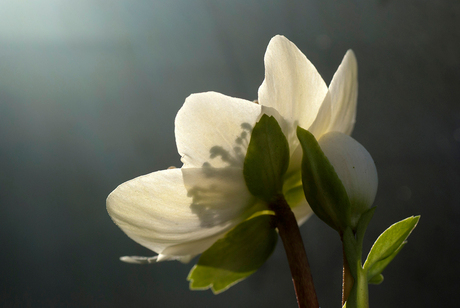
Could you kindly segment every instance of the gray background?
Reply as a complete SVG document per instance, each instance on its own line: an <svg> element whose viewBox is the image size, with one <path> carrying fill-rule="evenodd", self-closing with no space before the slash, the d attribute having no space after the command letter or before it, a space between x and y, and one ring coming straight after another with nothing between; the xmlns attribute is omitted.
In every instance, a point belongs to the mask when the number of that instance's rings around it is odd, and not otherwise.
<svg viewBox="0 0 460 308"><path fill-rule="evenodd" d="M407 246L384 273L386 279L381 286L370 286L371 307L454 307L458 300L459 281L460 187L460 2L455 0L362 0L218 1L214 0L86 1L11 1L0 1L0 304L5 307L17 306L177 307L296 307L286 259L280 243L272 257L256 274L220 295L189 291L185 278L192 265L168 262L145 266L125 264L117 259L123 255L153 255L129 239L111 221L105 210L105 197L119 184L136 176L180 164L174 141L174 118L188 94L211 90L246 99L255 99L264 75L263 56L270 37L283 33L305 53L328 83L348 48L355 50L359 65L359 98L357 123L353 135L372 154L379 172L378 210L366 238L366 248L390 223L420 213L422 217ZM340 307L341 246L338 237L314 216L301 229L311 264L321 307Z"/></svg>

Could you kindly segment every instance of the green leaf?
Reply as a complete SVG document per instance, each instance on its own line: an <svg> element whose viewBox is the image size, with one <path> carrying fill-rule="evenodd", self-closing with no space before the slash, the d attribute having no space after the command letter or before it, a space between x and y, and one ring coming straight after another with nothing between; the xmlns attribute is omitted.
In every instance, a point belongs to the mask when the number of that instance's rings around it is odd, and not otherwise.
<svg viewBox="0 0 460 308"><path fill-rule="evenodd" d="M387 258L397 252L400 247L410 234L417 224L419 220L420 216L410 217L396 223L391 226L380 235L373 245L369 253L366 261L364 265L364 269L369 269L373 266L378 262Z"/></svg>
<svg viewBox="0 0 460 308"><path fill-rule="evenodd" d="M297 130L297 135L303 150L303 157L301 166L303 187L305 196L310 206L317 216L327 224L341 233L343 233L347 226L350 226L350 202L346 191L334 168L329 161L323 152L314 136L308 131L298 127Z"/></svg>
<svg viewBox="0 0 460 308"><path fill-rule="evenodd" d="M388 257L375 263L368 271L368 279L369 283L376 284L380 284L383 280L383 275L381 275L382 272L401 250L405 245L408 242L403 242L395 252Z"/></svg>
<svg viewBox="0 0 460 308"><path fill-rule="evenodd" d="M214 293L217 294L226 290L238 282L244 279L255 272L269 257L275 248L278 236L271 223L271 215L260 215L249 219L239 224L223 238L218 241L202 254L198 262L192 269L187 279L190 281L190 289L195 290L202 290L211 288Z"/></svg>
<svg viewBox="0 0 460 308"><path fill-rule="evenodd" d="M281 193L283 184L283 176L287 170L289 163L289 145L278 123L275 118L264 114L256 125L252 131L251 137L245 159L243 172L246 184L251 194L268 202L276 195Z"/></svg>
<svg viewBox="0 0 460 308"><path fill-rule="evenodd" d="M371 284L375 284L377 285L383 282L384 278L382 274L379 274L372 277L372 278L368 280L368 283Z"/></svg>

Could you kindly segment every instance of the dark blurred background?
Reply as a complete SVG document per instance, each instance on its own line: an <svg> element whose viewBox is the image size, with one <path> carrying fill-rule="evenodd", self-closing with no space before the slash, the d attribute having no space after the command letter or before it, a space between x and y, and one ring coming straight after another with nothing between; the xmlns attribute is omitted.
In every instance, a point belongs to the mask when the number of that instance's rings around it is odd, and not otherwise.
<svg viewBox="0 0 460 308"><path fill-rule="evenodd" d="M9 307L296 307L287 261L280 241L274 254L258 272L221 295L215 296L209 291L189 291L186 276L194 263L167 262L145 266L126 264L119 261L122 255L154 255L149 251L132 241L112 222L105 209L105 197L119 184L140 175L180 164L174 141L174 118L188 94L211 90L251 100L257 98L257 90L264 77L263 56L270 38L278 33L284 35L304 51L328 84L347 49L355 50L359 65L359 93L357 122L353 135L372 154L379 172L378 210L366 237L366 249L388 225L411 215L422 214L421 222L409 239L409 243L384 273L386 280L379 286L370 286L371 307L454 307L458 302L459 278L460 188L460 2L456 0L299 0L219 1L215 0L119 1L88 0L70 1L51 0L29 1L0 1L0 306ZM301 229L311 264L321 307L340 306L341 246L338 237L314 216Z"/></svg>

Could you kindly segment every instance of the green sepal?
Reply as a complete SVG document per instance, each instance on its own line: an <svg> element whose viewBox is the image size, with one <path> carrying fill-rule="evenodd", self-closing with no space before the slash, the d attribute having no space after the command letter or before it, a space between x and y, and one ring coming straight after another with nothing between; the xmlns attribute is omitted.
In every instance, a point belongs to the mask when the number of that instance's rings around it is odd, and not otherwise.
<svg viewBox="0 0 460 308"><path fill-rule="evenodd" d="M272 216L262 214L253 216L238 225L215 243L207 250L202 254L197 263L190 272L187 278L190 282L190 289L195 290L202 290L211 288L214 294L221 293L240 281L252 274L267 260L272 253L276 245L278 236L276 231L271 222Z"/></svg>
<svg viewBox="0 0 460 308"><path fill-rule="evenodd" d="M303 187L305 196L310 206L316 215L322 220L340 233L344 232L347 226L351 226L350 217L351 205L346 191L334 168L323 152L314 136L308 131L298 127L297 130L297 135L303 150L303 155L301 167Z"/></svg>
<svg viewBox="0 0 460 308"><path fill-rule="evenodd" d="M251 194L265 201L270 202L273 197L282 192L283 181L283 177L288 168L289 162L289 144L278 123L273 116L268 116L264 114L255 126L252 131L251 137L245 159L243 172L246 184Z"/></svg>
<svg viewBox="0 0 460 308"><path fill-rule="evenodd" d="M365 233L370 222L373 216L376 209L376 207L372 207L361 215L360 219L357 225L356 232L356 237L359 244L362 245Z"/></svg>
<svg viewBox="0 0 460 308"><path fill-rule="evenodd" d="M412 216L394 224L384 231L377 239L373 245L369 253L366 261L363 267L368 270L372 268L376 263L390 257L394 254L393 258L399 251L401 246L416 226L419 220L420 216L413 217Z"/></svg>

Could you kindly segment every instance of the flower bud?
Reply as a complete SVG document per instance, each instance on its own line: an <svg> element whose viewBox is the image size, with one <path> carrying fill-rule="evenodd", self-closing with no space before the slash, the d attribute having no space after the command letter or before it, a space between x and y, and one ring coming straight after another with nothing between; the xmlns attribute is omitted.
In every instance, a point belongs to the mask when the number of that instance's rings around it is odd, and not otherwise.
<svg viewBox="0 0 460 308"><path fill-rule="evenodd" d="M319 145L331 164L334 168L346 191L351 205L350 216L351 227L354 228L362 214L371 207L375 198L377 190L378 180L376 168L373 159L367 150L359 143L351 137L345 134L338 132L329 132L322 136L318 141Z"/></svg>

